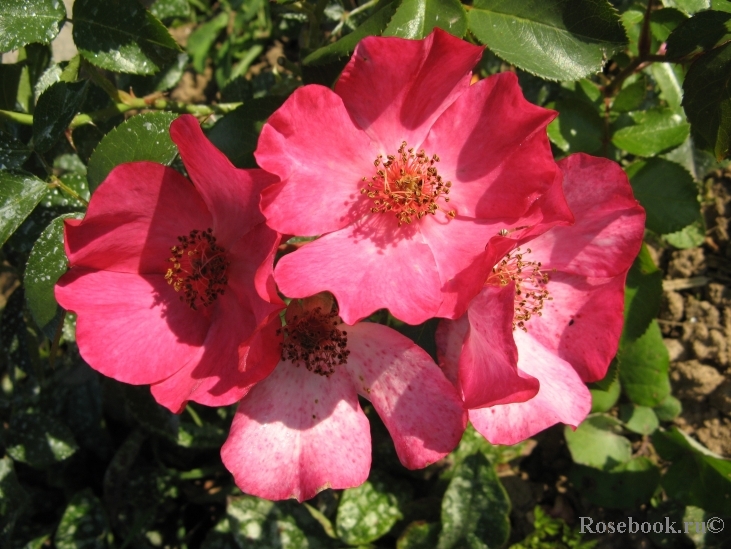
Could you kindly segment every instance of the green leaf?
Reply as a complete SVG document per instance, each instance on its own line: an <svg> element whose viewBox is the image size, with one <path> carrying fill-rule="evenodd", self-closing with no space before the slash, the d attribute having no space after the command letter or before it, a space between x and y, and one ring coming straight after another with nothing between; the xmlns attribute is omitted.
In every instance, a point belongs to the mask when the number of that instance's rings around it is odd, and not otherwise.
<svg viewBox="0 0 731 549"><path fill-rule="evenodd" d="M189 17L191 12L189 2L186 0L156 0L150 8L150 12L157 18L161 20L176 18L185 18Z"/></svg>
<svg viewBox="0 0 731 549"><path fill-rule="evenodd" d="M54 292L54 286L61 275L65 273L68 267L68 262L64 249L63 220L69 218L81 218L80 214L66 214L54 219L44 231L36 242L29 257L23 280L27 304L36 323L48 336L49 332L45 329L57 316L61 310L55 299Z"/></svg>
<svg viewBox="0 0 731 549"><path fill-rule="evenodd" d="M679 9L689 14L692 14L699 11L709 9L711 5L710 0L662 0L664 6Z"/></svg>
<svg viewBox="0 0 731 549"><path fill-rule="evenodd" d="M624 127L615 132L612 141L615 146L632 154L643 156L652 156L664 151L678 146L686 140L691 128L681 115L670 109L654 109L630 113L635 125Z"/></svg>
<svg viewBox="0 0 731 549"><path fill-rule="evenodd" d="M547 129L549 139L560 149L568 154L579 152L593 153L601 149L604 130L604 122L594 107L585 102L569 99L561 99L553 105L548 105L549 108L554 108L559 112L559 116L550 123Z"/></svg>
<svg viewBox="0 0 731 549"><path fill-rule="evenodd" d="M60 549L106 549L107 545L105 539L109 531L109 528L103 505L89 488L74 495L66 508L54 536L55 548Z"/></svg>
<svg viewBox="0 0 731 549"><path fill-rule="evenodd" d="M31 43L39 43L48 44L56 37L66 16L66 10L62 0L4 0L0 5L0 52L8 52L19 48Z"/></svg>
<svg viewBox="0 0 731 549"><path fill-rule="evenodd" d="M698 190L691 176L684 168L677 164L661 158L650 158L649 160L636 162L626 169L636 198L646 210L646 224L647 228L659 234L668 234L679 230L696 220L699 214L700 206L698 199Z"/></svg>
<svg viewBox="0 0 731 549"><path fill-rule="evenodd" d="M679 231L663 235L663 239L668 243L676 248L683 249L688 249L698 247L704 243L706 234L705 223L704 218L699 216L697 220Z"/></svg>
<svg viewBox="0 0 731 549"><path fill-rule="evenodd" d="M229 18L228 13L222 12L212 19L199 26L190 36L188 40L186 49L191 56L193 66L197 72L202 73L204 72L206 60L210 49L221 31L227 26Z"/></svg>
<svg viewBox="0 0 731 549"><path fill-rule="evenodd" d="M384 36L396 36L411 39L423 39L432 32L434 28L438 27L460 38L464 36L467 29L467 16L464 8L459 0L403 0L398 7L390 22L383 33Z"/></svg>
<svg viewBox="0 0 731 549"><path fill-rule="evenodd" d="M177 435L177 444L182 447L189 448L216 449L221 448L227 437L228 433L216 425L205 425L201 427L194 424L184 422L180 422Z"/></svg>
<svg viewBox="0 0 731 549"><path fill-rule="evenodd" d="M713 49L731 39L731 13L715 11L708 11L699 14L689 19L680 25L672 32L667 41L667 54L668 59L676 60Z"/></svg>
<svg viewBox="0 0 731 549"><path fill-rule="evenodd" d="M151 112L135 116L130 118L108 133L101 141L90 157L87 175L90 191L93 192L108 175L115 166L128 162L147 160L167 165L171 164L177 154L177 148L169 136L169 126L177 116L173 113L161 112Z"/></svg>
<svg viewBox="0 0 731 549"><path fill-rule="evenodd" d="M687 15L677 9L671 8L666 8L652 11L650 17L650 30L655 39L661 42L665 42L674 29L688 19Z"/></svg>
<svg viewBox="0 0 731 549"><path fill-rule="evenodd" d="M609 470L629 460L632 454L630 441L619 434L621 430L621 422L613 417L602 414L590 416L574 430L567 425L564 430L567 445L575 463L585 465L599 469Z"/></svg>
<svg viewBox="0 0 731 549"><path fill-rule="evenodd" d="M656 491L660 481L660 472L657 466L645 457L636 457L616 467L610 471L604 471L581 465L574 464L569 472L569 480L580 493L593 504L605 507L632 510L639 509L642 504L647 503Z"/></svg>
<svg viewBox="0 0 731 549"><path fill-rule="evenodd" d="M507 541L509 533L509 521L510 501L491 464L481 452L468 457L458 466L450 482L442 502L442 530L439 537L438 549L493 547L500 547Z"/></svg>
<svg viewBox="0 0 731 549"><path fill-rule="evenodd" d="M627 37L614 8L605 0L527 0L519 2L512 0L476 0L468 14L469 28L478 40L486 45L497 55L520 68L549 80L576 80L602 70L603 60L627 45Z"/></svg>
<svg viewBox="0 0 731 549"><path fill-rule="evenodd" d="M118 0L101 4L96 0L76 0L73 7L73 35L74 41L81 55L91 63L105 69L118 72L138 74L153 74L175 59L180 49L165 27L136 0Z"/></svg>
<svg viewBox="0 0 731 549"><path fill-rule="evenodd" d="M13 460L6 456L0 458L0 543L6 543L10 537L16 520L23 513L30 502L30 498L27 493L20 485L15 474Z"/></svg>
<svg viewBox="0 0 731 549"><path fill-rule="evenodd" d="M379 35L383 32L391 19L399 2L388 2L380 8L353 31L332 44L318 49L306 56L303 61L303 65L313 66L322 65L335 62L343 58L348 58L352 53L359 41L368 36Z"/></svg>
<svg viewBox="0 0 731 549"><path fill-rule="evenodd" d="M32 151L22 142L7 133L0 131L0 169L5 170L17 168L21 167L30 155Z"/></svg>
<svg viewBox="0 0 731 549"><path fill-rule="evenodd" d="M51 148L64 132L80 109L85 97L88 82L82 81L71 83L60 81L48 87L39 97L33 117L33 147L40 152L44 152Z"/></svg>
<svg viewBox="0 0 731 549"><path fill-rule="evenodd" d="M126 89L129 87L138 97L147 95L157 92L166 91L175 87L182 77L185 71L189 58L186 53L180 53L175 60L153 76L130 75L125 83L125 75L121 75L118 80L122 82L119 87Z"/></svg>
<svg viewBox="0 0 731 549"><path fill-rule="evenodd" d="M659 426L659 420L653 409L645 406L638 406L630 404L622 404L619 409L619 419L625 424L625 428L631 431L639 434L648 435L654 432Z"/></svg>
<svg viewBox="0 0 731 549"><path fill-rule="evenodd" d="M436 523L429 523L421 521L417 521L412 523L406 528L397 541L396 545L396 549L432 549L438 542L440 528L440 524Z"/></svg>
<svg viewBox="0 0 731 549"><path fill-rule="evenodd" d="M16 174L5 171L0 171L0 245L4 245L8 238L13 234L41 200L48 189L46 183L32 175L26 174Z"/></svg>
<svg viewBox="0 0 731 549"><path fill-rule="evenodd" d="M343 492L337 512L336 525L336 531L339 538L350 545L363 545L376 540L387 533L403 515L400 510L398 498L385 483L377 479L372 479L357 487L348 489Z"/></svg>
<svg viewBox="0 0 731 549"><path fill-rule="evenodd" d="M731 0L711 0L711 10L723 11L731 13Z"/></svg>
<svg viewBox="0 0 731 549"><path fill-rule="evenodd" d="M640 77L635 81L624 86L614 100L612 104L612 110L615 112L629 112L640 108L644 100L647 93L647 83L645 78Z"/></svg>
<svg viewBox="0 0 731 549"><path fill-rule="evenodd" d="M657 431L652 438L653 444L662 458L673 462L662 480L662 486L670 497L689 505L693 505L725 517L731 516L731 462L713 453L674 426L671 431Z"/></svg>
<svg viewBox="0 0 731 549"><path fill-rule="evenodd" d="M662 283L663 273L656 267L647 247L643 244L640 253L633 264L627 276L625 292L625 323L622 336L623 340L632 341L642 336L646 331L653 319L657 317L662 297Z"/></svg>
<svg viewBox="0 0 731 549"><path fill-rule="evenodd" d="M683 97L682 87L683 75L682 67L668 63L653 63L649 68L651 74L659 87L660 94L660 98L666 102L670 108L676 111L680 110Z"/></svg>
<svg viewBox="0 0 731 549"><path fill-rule="evenodd" d="M618 377L617 378L616 372L613 380L606 389L590 386L590 391L592 399L591 413L607 412L615 405L620 395L621 387Z"/></svg>
<svg viewBox="0 0 731 549"><path fill-rule="evenodd" d="M207 136L216 147L223 152L236 167L243 168L254 168L256 164L253 153L256 148L259 134L268 117L284 103L281 97L269 96L249 101L223 117L207 132Z"/></svg>
<svg viewBox="0 0 731 549"><path fill-rule="evenodd" d="M170 440L177 440L180 422L180 417L159 404L155 401L150 392L149 387L124 384L122 388L127 408L132 415L146 431L166 438Z"/></svg>
<svg viewBox="0 0 731 549"><path fill-rule="evenodd" d="M624 392L630 400L636 404L652 407L656 406L665 399L670 392L670 385L668 377L669 361L668 353L662 339L662 334L657 323L654 319L644 335L634 341L622 340L618 354L620 378Z"/></svg>
<svg viewBox="0 0 731 549"><path fill-rule="evenodd" d="M677 417L682 411L682 405L680 401L669 393L654 409L655 413L660 421L671 421Z"/></svg>
<svg viewBox="0 0 731 549"><path fill-rule="evenodd" d="M65 425L55 418L44 414L33 412L17 412L10 418L10 425L6 438L7 452L14 460L26 463L35 468L45 468L68 458L75 453L78 447L70 430Z"/></svg>
<svg viewBox="0 0 731 549"><path fill-rule="evenodd" d="M686 75L683 85L684 95L683 106L694 131L698 132L708 143L719 161L728 155L731 139L731 42L726 44L710 52L699 57L691 66Z"/></svg>

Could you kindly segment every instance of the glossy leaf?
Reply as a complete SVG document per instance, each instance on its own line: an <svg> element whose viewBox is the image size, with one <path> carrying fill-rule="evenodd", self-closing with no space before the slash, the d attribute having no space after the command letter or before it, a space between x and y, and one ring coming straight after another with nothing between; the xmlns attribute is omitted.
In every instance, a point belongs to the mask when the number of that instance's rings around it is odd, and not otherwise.
<svg viewBox="0 0 731 549"><path fill-rule="evenodd" d="M550 80L576 80L601 70L604 60L626 45L627 37L614 8L606 0L527 0L519 2L512 0L476 0L468 14L469 28L474 35L500 57L522 69Z"/></svg>
<svg viewBox="0 0 731 549"><path fill-rule="evenodd" d="M647 503L656 491L660 481L660 472L657 466L645 457L636 457L608 471L604 471L581 465L573 465L568 475L571 482L578 491L591 502L597 505L612 508L631 510L639 509L642 504Z"/></svg>
<svg viewBox="0 0 731 549"><path fill-rule="evenodd" d="M663 274L655 265L646 246L642 246L640 253L633 264L626 279L625 296L625 323L622 338L627 341L632 341L642 336L646 331L653 319L657 317L662 297L662 282Z"/></svg>
<svg viewBox="0 0 731 549"><path fill-rule="evenodd" d="M4 0L0 5L0 52L8 52L19 48L31 43L39 43L48 44L56 37L66 16L66 10L62 0Z"/></svg>
<svg viewBox="0 0 731 549"><path fill-rule="evenodd" d="M692 14L699 11L709 9L711 5L711 0L662 0L664 6L679 9L689 14Z"/></svg>
<svg viewBox="0 0 731 549"><path fill-rule="evenodd" d="M464 8L459 0L403 0L398 7L390 22L383 33L384 36L396 36L411 39L422 39L432 32L433 28L438 27L460 38L464 35L467 29L467 16Z"/></svg>
<svg viewBox="0 0 731 549"><path fill-rule="evenodd" d="M7 170L9 169L20 168L30 155L32 151L23 143L11 135L0 130L0 169Z"/></svg>
<svg viewBox="0 0 731 549"><path fill-rule="evenodd" d="M172 18L187 18L191 13L189 1L185 0L155 0L155 1L150 8L150 13L160 20Z"/></svg>
<svg viewBox="0 0 731 549"><path fill-rule="evenodd" d="M668 107L676 111L680 110L683 97L682 84L684 74L681 67L668 63L653 63L649 69L659 88L659 94L661 99L667 102Z"/></svg>
<svg viewBox="0 0 731 549"><path fill-rule="evenodd" d="M180 49L165 27L136 0L118 0L101 4L96 0L76 0L73 9L73 33L74 41L80 53L90 62L104 69L125 73L140 74L154 74L178 55Z"/></svg>
<svg viewBox="0 0 731 549"><path fill-rule="evenodd" d="M36 206L40 202L47 190L46 183L34 176L27 174L16 174L5 171L0 171L0 245L4 244Z"/></svg>
<svg viewBox="0 0 731 549"><path fill-rule="evenodd" d="M660 42L665 42L673 31L689 17L679 10L672 8L665 8L652 11L650 18L650 29L654 38Z"/></svg>
<svg viewBox="0 0 731 549"><path fill-rule="evenodd" d="M102 549L106 548L105 538L109 528L102 504L89 488L74 495L68 503L54 536L55 548L60 549Z"/></svg>
<svg viewBox="0 0 731 549"><path fill-rule="evenodd" d="M327 64L335 62L344 58L347 59L353 52L358 42L367 36L380 35L384 30L393 16L398 4L397 2L389 2L381 7L353 31L338 40L332 44L318 49L307 56L303 61L304 65L314 66Z"/></svg>
<svg viewBox="0 0 731 549"><path fill-rule="evenodd" d="M619 418L624 424L626 429L633 432L644 435L648 435L654 432L659 427L659 421L657 416L652 408L644 406L640 406L629 404L622 404L619 409Z"/></svg>
<svg viewBox="0 0 731 549"><path fill-rule="evenodd" d="M167 165L171 163L177 154L177 149L169 135L169 126L177 116L173 113L161 112L152 112L135 116L127 120L105 135L90 157L87 174L90 192L93 192L115 166L128 162L147 160Z"/></svg>
<svg viewBox="0 0 731 549"><path fill-rule="evenodd" d="M698 58L691 66L686 75L683 86L684 93L683 106L693 129L705 139L719 161L728 155L731 144L731 41Z"/></svg>
<svg viewBox="0 0 731 549"><path fill-rule="evenodd" d="M652 156L664 151L678 146L686 140L690 131L689 123L685 122L684 117L670 109L654 109L656 110L639 111L631 114L635 124L618 130L614 134L612 141L615 146L628 152L640 156Z"/></svg>
<svg viewBox="0 0 731 549"><path fill-rule="evenodd" d="M345 490L342 495L337 513L336 526L336 531L339 538L350 545L363 545L376 540L387 533L399 519L403 518L397 497L385 483L376 479L372 479L357 487Z"/></svg>
<svg viewBox="0 0 731 549"><path fill-rule="evenodd" d="M40 152L44 152L50 149L63 134L83 104L87 87L87 82L81 81L72 83L60 81L48 87L39 97L33 117L33 147Z"/></svg>
<svg viewBox="0 0 731 549"><path fill-rule="evenodd" d="M629 460L632 454L630 441L621 434L621 423L613 417L603 414L591 415L574 430L567 425L564 429L566 442L574 462L599 469L609 470Z"/></svg>
<svg viewBox="0 0 731 549"><path fill-rule="evenodd" d="M646 223L647 228L659 234L667 234L680 230L698 218L700 206L698 199L698 190L690 174L681 166L673 162L658 158L651 158L646 161L635 162L627 170L635 196L646 211L647 218Z"/></svg>
<svg viewBox="0 0 731 549"><path fill-rule="evenodd" d="M729 23L731 19L731 13L716 11L708 11L699 14L689 19L677 27L667 39L667 57L674 60L685 58L704 51L708 51L726 42L731 39L731 27Z"/></svg>
<svg viewBox="0 0 731 549"><path fill-rule="evenodd" d="M500 547L507 541L509 533L509 521L510 501L491 464L481 452L467 457L462 463L458 465L446 491L442 504L442 530L440 534L437 549L492 547Z"/></svg>
<svg viewBox="0 0 731 549"><path fill-rule="evenodd" d="M60 312L60 308L55 299L54 292L54 286L60 276L65 273L68 267L68 261L64 250L63 235L63 220L69 218L81 218L79 214L66 214L53 220L43 232L35 244L29 257L24 276L25 294L28 307L37 325L43 329L54 320Z"/></svg>
<svg viewBox="0 0 731 549"><path fill-rule="evenodd" d="M68 428L57 419L48 415L35 412L17 412L10 418L10 427L6 438L7 452L14 460L26 463L35 468L45 468L68 458L74 454L78 448L72 434Z"/></svg>
<svg viewBox="0 0 731 549"><path fill-rule="evenodd" d="M578 152L595 153L601 148L604 129L604 122L594 107L585 102L572 99L563 99L548 107L556 109L560 115L550 123L547 130L549 139L560 149L567 154Z"/></svg>
<svg viewBox="0 0 731 549"><path fill-rule="evenodd" d="M620 378L624 392L630 400L636 404L652 407L656 406L665 399L670 392L670 385L668 376L669 362L668 352L662 340L662 335L657 321L653 320L644 335L633 341L623 340L620 344L620 349L618 353Z"/></svg>

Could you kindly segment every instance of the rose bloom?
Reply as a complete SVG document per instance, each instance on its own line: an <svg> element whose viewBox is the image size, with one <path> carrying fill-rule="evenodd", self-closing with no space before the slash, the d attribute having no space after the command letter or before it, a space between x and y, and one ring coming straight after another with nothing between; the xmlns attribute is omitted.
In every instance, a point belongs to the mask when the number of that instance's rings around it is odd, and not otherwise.
<svg viewBox="0 0 731 549"><path fill-rule="evenodd" d="M585 383L603 378L617 350L623 324L624 286L627 273L642 244L646 214L634 198L626 175L615 162L578 153L557 163L563 173L563 192L576 221L570 226L557 225L544 232L549 225L521 219L521 228L491 242L483 257L483 289L469 305L466 314L457 320L442 320L436 334L440 360L446 375L460 388L473 426L493 444L515 444L558 422L576 426L587 416L591 407L591 397ZM551 201L559 197L556 189L541 200Z"/></svg>
<svg viewBox="0 0 731 549"><path fill-rule="evenodd" d="M133 384L150 384L155 400L174 412L180 412L189 399L207 405L227 405L239 400L253 383L268 375L278 360L278 351L266 343L276 334L266 334L266 318L283 307L277 296L271 270L280 235L266 226L258 207L260 193L274 178L261 170L238 170L206 139L195 117L185 114L172 123L170 130L192 182L171 168L147 161L118 165L93 194L84 220L65 220L64 237L70 269L59 281L54 292L61 306L78 314L76 337L82 358L94 369L116 380ZM250 358L239 365L239 346L243 355Z"/></svg>
<svg viewBox="0 0 731 549"><path fill-rule="evenodd" d="M458 317L479 288L464 282L488 241L504 227L513 226L551 186L558 173L544 129L556 113L531 104L523 98L514 73L499 74L470 85L471 71L484 50L437 29L424 40L376 37L363 38L333 89L311 84L295 91L263 127L255 156L260 166L281 179L263 191L261 205L269 226L283 234L321 237L280 259L274 274L280 290L290 297L301 298L328 290L336 296L344 322L350 325L380 308L388 308L395 317L414 325L436 316ZM560 212L545 211L547 218Z"/></svg>
<svg viewBox="0 0 731 549"><path fill-rule="evenodd" d="M350 326L343 324L336 312L330 294L321 294L301 301L292 299L285 313L286 323L275 346L281 349L281 359L272 374L252 388L239 404L228 438L221 451L223 463L233 474L237 485L245 492L272 500L295 498L300 501L311 498L324 488L348 488L362 484L368 477L371 460L371 444L369 423L359 404L358 395L370 401L392 436L398 456L403 465L411 469L422 468L444 457L458 444L466 425L466 415L457 391L427 353L406 337L383 325L365 322Z"/></svg>

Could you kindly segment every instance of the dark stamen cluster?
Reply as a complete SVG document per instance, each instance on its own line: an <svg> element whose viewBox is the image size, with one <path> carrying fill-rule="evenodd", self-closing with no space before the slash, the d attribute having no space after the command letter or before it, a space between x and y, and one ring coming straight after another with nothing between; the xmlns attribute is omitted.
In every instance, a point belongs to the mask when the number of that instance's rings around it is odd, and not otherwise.
<svg viewBox="0 0 731 549"><path fill-rule="evenodd" d="M172 256L167 260L173 264L167 271L165 278L169 284L173 286L176 292L182 292L180 299L196 310L201 306L208 306L214 302L218 296L224 294L227 283L226 273L229 263L225 255L225 250L216 244L216 239L212 234L212 229L208 227L206 231L194 230L187 236L178 237L178 245L171 247Z"/></svg>
<svg viewBox="0 0 731 549"><path fill-rule="evenodd" d="M382 154L378 156L374 162L377 172L369 181L365 177L361 180L368 183L367 187L361 188L361 193L374 200L371 212L376 213L393 212L398 220L399 225L412 223L414 217L420 219L428 214L434 215L439 210L444 211L447 216L454 219L457 211L443 209L436 201L441 198L446 203L450 202L449 194L452 185L451 181L443 181L434 165L440 160L436 154L429 158L422 149L415 153L413 148L407 148L407 144L404 140L396 155L388 155L384 162Z"/></svg>
<svg viewBox="0 0 731 549"><path fill-rule="evenodd" d="M311 372L328 377L333 373L336 365L342 365L347 363L347 358L350 353L347 349L347 332L336 328L339 324L336 312L323 313L320 306L313 310L306 312L301 316L295 315L287 325L282 328L285 337L282 346L282 360L289 360L298 367L301 362Z"/></svg>

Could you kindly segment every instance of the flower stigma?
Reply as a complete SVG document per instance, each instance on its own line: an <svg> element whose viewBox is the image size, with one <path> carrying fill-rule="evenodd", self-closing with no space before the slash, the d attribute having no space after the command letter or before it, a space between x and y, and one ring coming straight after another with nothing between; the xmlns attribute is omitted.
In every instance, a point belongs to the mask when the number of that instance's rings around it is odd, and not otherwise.
<svg viewBox="0 0 731 549"><path fill-rule="evenodd" d="M450 201L449 195L452 185L451 181L444 181L437 171L435 165L440 159L436 154L430 157L422 149L415 153L413 148L408 148L407 141L403 141L396 155L388 155L384 161L383 155L378 155L374 162L377 171L370 181L365 177L361 179L368 185L359 191L373 200L372 213L394 213L400 226L405 223L410 225L414 218L419 219L428 214L434 215L441 209L450 219L456 216L455 209L448 209L439 204L438 199L446 204Z"/></svg>
<svg viewBox="0 0 731 549"><path fill-rule="evenodd" d="M538 261L528 261L524 259L524 255L532 253L530 247L523 253L519 247L504 256L493 268L485 284L505 286L511 282L515 282L514 315L512 324L513 330L520 329L527 333L526 323L534 316L542 316L542 311L545 301L552 300L547 288L549 277L547 273L541 271L542 263Z"/></svg>
<svg viewBox="0 0 731 549"><path fill-rule="evenodd" d="M347 332L337 328L341 323L336 310L323 311L323 307L319 306L309 310L304 308L294 299L288 307L285 317L288 323L280 330L284 335L284 340L282 344L282 360L289 360L298 368L301 362L311 372L327 377L334 373L336 366L346 364L350 352L347 348Z"/></svg>
<svg viewBox="0 0 731 549"><path fill-rule="evenodd" d="M193 310L211 305L220 295L224 294L227 283L226 271L230 263L226 257L224 249L216 244L216 239L212 234L212 228L203 231L199 230L192 230L188 236L178 236L178 244L170 248L172 255L168 260L172 265L165 274L165 278L176 292L182 292L180 299L189 305Z"/></svg>

